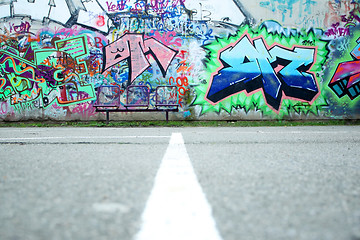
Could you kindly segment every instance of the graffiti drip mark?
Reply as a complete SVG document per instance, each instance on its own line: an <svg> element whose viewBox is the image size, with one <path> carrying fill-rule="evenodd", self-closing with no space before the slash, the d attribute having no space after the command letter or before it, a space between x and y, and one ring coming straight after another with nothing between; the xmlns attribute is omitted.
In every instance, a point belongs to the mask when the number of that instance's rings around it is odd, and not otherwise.
<svg viewBox="0 0 360 240"><path fill-rule="evenodd" d="M151 66L147 58L149 54L153 57L159 66L162 73L164 77L170 64L178 52L164 45L158 41L152 38L144 39L144 34L134 34L126 33L120 38L114 42L104 47L104 54L103 71L108 69L114 65L124 60L127 60L130 70L129 69L128 86L140 75L147 69Z"/></svg>
<svg viewBox="0 0 360 240"><path fill-rule="evenodd" d="M360 46L360 37L357 41L358 45L353 49L351 53L352 57L357 60L352 61L344 62L339 64L328 86L334 91L336 95L340 98L346 95L348 95L352 101L354 99L360 95L360 50L359 52Z"/></svg>
<svg viewBox="0 0 360 240"><path fill-rule="evenodd" d="M250 94L260 90L263 92L267 105L277 111L279 111L283 97L292 98L307 102L313 102L319 93L319 88L313 73L308 72L311 68L315 61L316 51L315 47L296 46L291 49L276 45L269 48L264 42L262 37L250 40L249 34L245 33L238 41L223 48L218 55L218 60L222 65L211 76L211 82L208 89L206 97L209 102L214 105L228 97L246 90L245 91Z"/></svg>

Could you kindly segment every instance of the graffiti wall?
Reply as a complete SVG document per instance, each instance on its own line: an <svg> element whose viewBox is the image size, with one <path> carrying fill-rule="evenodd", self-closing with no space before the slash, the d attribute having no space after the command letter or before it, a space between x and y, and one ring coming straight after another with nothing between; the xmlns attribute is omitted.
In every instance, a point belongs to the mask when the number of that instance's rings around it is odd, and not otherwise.
<svg viewBox="0 0 360 240"><path fill-rule="evenodd" d="M117 96L119 108L124 108L129 98L128 93L132 88L131 102L140 102L145 94L137 94L135 89L147 86L149 108L157 108L158 89L172 89L162 100L166 102L166 96L179 105L179 112L171 114L171 119L183 120L302 119L360 119L360 0L225 0L221 1L213 0L0 0L0 121L42 120L103 120L106 114L96 111L95 107L101 97ZM123 113L115 116L119 119L148 119L157 116L155 112L145 114L135 113ZM117 86L116 94L99 93L104 86Z"/></svg>

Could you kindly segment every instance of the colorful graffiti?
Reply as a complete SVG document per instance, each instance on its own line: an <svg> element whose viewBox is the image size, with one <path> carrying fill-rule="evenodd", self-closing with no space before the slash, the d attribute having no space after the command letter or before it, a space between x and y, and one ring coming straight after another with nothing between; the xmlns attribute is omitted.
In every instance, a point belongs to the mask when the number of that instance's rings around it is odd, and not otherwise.
<svg viewBox="0 0 360 240"><path fill-rule="evenodd" d="M71 104L94 100L95 96L94 90L92 86L81 82L81 76L88 73L87 66L81 59L88 56L88 51L86 45L86 37L83 35L63 40L59 39L53 39L54 48L39 49L36 43L29 44L22 57L18 50L6 45L4 50L0 50L0 69L1 73L0 98L3 101L9 98L11 99L11 105L23 105L30 106L33 101L38 99L41 101L40 106L47 107L55 102L60 106L67 106Z"/></svg>
<svg viewBox="0 0 360 240"><path fill-rule="evenodd" d="M279 35L273 35L267 34L268 30L264 27L257 32L252 31L248 28L238 32L237 34L225 39L220 39L204 47L210 52L207 62L207 67L209 74L209 81L205 92L204 101L214 106L221 104L225 110L231 112L228 106L236 108L242 105L233 100L238 98L239 93L243 92L247 97L259 91L262 93L266 105L275 112L278 113L281 108L281 103L286 99L312 104L320 94L320 90L316 75L321 70L321 66L324 62L327 52L323 50L319 50L319 47L325 48L326 42L319 40L313 32L309 32L307 36L287 37ZM308 46L300 45L304 42L307 43L312 42L315 46ZM194 104L205 103L197 99Z"/></svg>
<svg viewBox="0 0 360 240"><path fill-rule="evenodd" d="M346 95L352 100L356 98L356 97L360 95L360 55L360 39L358 39L356 47L350 53L355 60L353 61L349 61L340 63L336 69L334 75L330 81L329 86L336 94L340 98Z"/></svg>
<svg viewBox="0 0 360 240"><path fill-rule="evenodd" d="M164 77L166 74L166 72L171 62L177 54L177 51L165 46L158 41L152 38L144 39L144 34L130 34L126 33L120 38L116 41L104 47L104 63L103 67L104 71L108 69L112 66L124 60L127 60L130 67L128 81L128 86L140 75L147 69L151 66L146 56L150 54L155 60L158 64Z"/></svg>
<svg viewBox="0 0 360 240"><path fill-rule="evenodd" d="M0 2L0 120L10 120L39 118L67 120L77 119L85 120L102 118L102 113L96 113L94 106L103 95L98 93L104 89L114 87L120 106L124 106L128 100L135 103L144 102L136 89L146 89L150 108L154 108L162 101L180 105L178 119L222 119L226 116L235 120L256 118L279 119L334 118L357 118L360 111L360 74L358 70L360 55L360 9L358 0L327 0L324 4L316 0L257 1L217 0L123 0L115 1L107 0L85 1L80 0L20 1L9 0ZM156 92L163 88L161 100Z"/></svg>
<svg viewBox="0 0 360 240"><path fill-rule="evenodd" d="M225 50L220 50L219 60L222 64L221 69L213 74L206 98L214 104L232 95L245 90L248 93L262 89L266 102L269 106L277 110L279 109L283 96L295 98L311 102L319 92L319 89L312 73L308 71L314 63L316 52L316 48L312 47L294 47L291 49L276 45L269 48L266 46L262 37L250 41L248 33L244 33L238 41L225 47Z"/></svg>

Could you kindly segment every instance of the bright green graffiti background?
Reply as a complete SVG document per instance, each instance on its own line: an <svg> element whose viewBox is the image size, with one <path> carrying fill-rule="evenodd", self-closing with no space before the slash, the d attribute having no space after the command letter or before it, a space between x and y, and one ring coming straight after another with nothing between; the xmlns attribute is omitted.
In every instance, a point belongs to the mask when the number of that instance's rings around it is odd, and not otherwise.
<svg viewBox="0 0 360 240"><path fill-rule="evenodd" d="M323 70L322 67L326 60L328 53L327 46L328 42L321 40L315 35L314 31L300 33L289 37L279 34L270 34L265 27L255 30L251 29L248 25L238 30L236 35L231 35L227 38L218 38L210 44L204 47L208 53L208 57L206 60L206 77L207 83L199 85L195 87L196 93L196 98L192 105L201 105L201 114L212 112L218 112L225 111L231 114L234 109L243 109L246 113L252 110L259 111L265 116L271 116L275 118L283 118L293 113L309 115L308 114L318 115L320 110L324 107L328 105L322 91L312 105L308 103L289 99L283 99L279 113L277 115L266 103L264 97L261 91L248 96L243 92L229 97L223 100L219 103L215 105L208 103L205 99L205 95L207 91L211 74L222 65L218 58L218 52L230 44L234 43L246 33L248 33L251 39L261 36L269 46L277 44L290 49L294 47L303 45L303 42L312 42L316 49L316 60L309 71L315 74L316 80L319 84L320 90L324 89L323 83L320 77Z"/></svg>

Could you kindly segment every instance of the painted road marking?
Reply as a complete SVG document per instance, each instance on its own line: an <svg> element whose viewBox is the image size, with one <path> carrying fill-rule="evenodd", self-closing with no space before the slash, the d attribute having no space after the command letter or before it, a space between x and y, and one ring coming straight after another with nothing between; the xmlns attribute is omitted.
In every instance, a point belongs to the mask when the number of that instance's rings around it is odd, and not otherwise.
<svg viewBox="0 0 360 240"><path fill-rule="evenodd" d="M9 140L42 140L61 139L118 139L137 138L169 138L169 136L66 136L62 137L27 137L7 138L1 138L0 141Z"/></svg>
<svg viewBox="0 0 360 240"><path fill-rule="evenodd" d="M235 131L221 131L221 134L236 134L234 135L243 134L259 134L257 133L266 134L341 134L352 133L356 132L356 130L352 131L264 131L260 130L256 131L239 131L233 130ZM198 131L195 133L200 134L209 134L208 132L204 132ZM358 133L360 133L359 130Z"/></svg>
<svg viewBox="0 0 360 240"><path fill-rule="evenodd" d="M340 134L346 133L350 133L350 131L257 131L257 133L270 134L337 134L342 133Z"/></svg>
<svg viewBox="0 0 360 240"><path fill-rule="evenodd" d="M173 133L171 137L170 142L156 176L154 186L151 193L142 216L142 226L134 240L221 240L221 237L216 227L216 224L212 216L212 210L203 192L195 174L188 155L185 146L181 133Z"/></svg>
<svg viewBox="0 0 360 240"><path fill-rule="evenodd" d="M115 213L113 212L127 213L131 210L130 209L128 206L118 203L108 202L110 203L94 203L92 206L94 211L98 212L107 213Z"/></svg>

